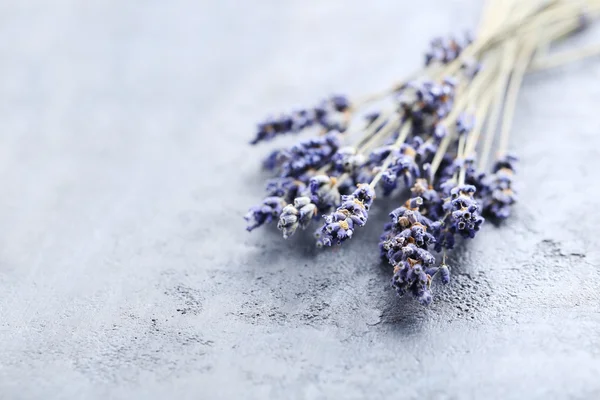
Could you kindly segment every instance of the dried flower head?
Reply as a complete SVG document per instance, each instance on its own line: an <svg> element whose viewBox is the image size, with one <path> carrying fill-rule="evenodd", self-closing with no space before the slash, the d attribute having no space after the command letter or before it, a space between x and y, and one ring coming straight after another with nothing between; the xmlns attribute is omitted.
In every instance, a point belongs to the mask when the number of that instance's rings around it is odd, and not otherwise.
<svg viewBox="0 0 600 400"><path fill-rule="evenodd" d="M258 205L250 208L249 212L246 214L245 219L248 223L246 230L250 231L264 224L269 223L278 218L286 204L286 203L281 197L267 197Z"/></svg>
<svg viewBox="0 0 600 400"><path fill-rule="evenodd" d="M493 169L493 173L487 181L487 185L488 191L487 195L483 197L483 211L488 215L497 220L502 220L508 218L510 214L512 205L517 202L517 195L513 188L513 180L515 172L515 166L517 158L511 155L507 155L495 163Z"/></svg>
<svg viewBox="0 0 600 400"><path fill-rule="evenodd" d="M326 246L330 246L334 243L340 244L353 236L355 227L360 227L366 224L368 217L368 212L375 196L374 190L368 185L364 184L360 184L356 190L350 195L342 196L342 203L334 213L325 216L325 223L316 234L318 247Z"/></svg>
<svg viewBox="0 0 600 400"><path fill-rule="evenodd" d="M284 207L279 217L279 221L277 227L283 232L283 236L285 239L294 234L298 227L305 229L316 214L317 213L317 209L316 205L312 203L310 198L306 197L299 197L294 200L294 204L289 204Z"/></svg>
<svg viewBox="0 0 600 400"><path fill-rule="evenodd" d="M259 124L255 138L250 143L254 145L263 141L268 141L278 136L290 133L297 133L305 129L319 124L325 131L338 130L343 131L346 127L346 121L340 114L346 113L350 108L350 102L346 96L338 95L334 95L317 106L310 109L302 109L294 111L289 114L283 114L277 117L269 117Z"/></svg>

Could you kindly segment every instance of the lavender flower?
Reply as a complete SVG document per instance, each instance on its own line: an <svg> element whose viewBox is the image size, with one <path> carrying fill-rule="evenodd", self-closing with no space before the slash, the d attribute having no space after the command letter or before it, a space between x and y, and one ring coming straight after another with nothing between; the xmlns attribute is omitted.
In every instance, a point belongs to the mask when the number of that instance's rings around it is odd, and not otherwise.
<svg viewBox="0 0 600 400"><path fill-rule="evenodd" d="M405 205L391 212L390 215L392 222L386 225L380 243L380 251L394 267L394 274L392 280L392 285L400 297L410 292L419 302L425 305L430 303L432 298L430 293L431 275L427 272L434 270L435 257L426 249L435 242L435 238L427 231L432 228L433 223L419 212L419 207L423 204L423 200L418 196L407 201Z"/></svg>
<svg viewBox="0 0 600 400"><path fill-rule="evenodd" d="M377 148L370 152L368 159L355 171L355 180L358 182L370 182L377 173L382 165L386 159L394 149L392 145L385 145Z"/></svg>
<svg viewBox="0 0 600 400"><path fill-rule="evenodd" d="M515 165L517 158L511 155L508 155L494 163L493 173L487 182L489 191L483 199L483 211L495 219L502 220L509 217L512 205L517 201L517 195L513 188L513 178L515 171Z"/></svg>
<svg viewBox="0 0 600 400"><path fill-rule="evenodd" d="M443 201L437 191L428 183L426 179L421 178L416 180L410 191L414 197L419 197L422 199L422 203L419 208L421 214L432 220L438 220L444 216L443 207Z"/></svg>
<svg viewBox="0 0 600 400"><path fill-rule="evenodd" d="M476 189L473 185L463 185L452 188L449 197L445 199L444 208L446 214L445 218L441 221L441 225L434 230L434 234L436 238L435 250L440 252L442 248L453 249L455 242L455 235L457 234L464 238L474 238L485 219L479 215L479 206L474 197Z"/></svg>
<svg viewBox="0 0 600 400"><path fill-rule="evenodd" d="M294 234L298 227L305 229L316 214L317 210L316 205L312 203L310 198L306 197L299 197L294 200L294 204L289 204L284 207L280 215L278 225L277 224L278 229L282 230L284 239L285 239Z"/></svg>
<svg viewBox="0 0 600 400"><path fill-rule="evenodd" d="M279 165L280 157L281 150L274 150L263 160L262 165L264 169L271 171L275 170L278 166Z"/></svg>
<svg viewBox="0 0 600 400"><path fill-rule="evenodd" d="M326 246L330 246L334 243L340 244L347 239L352 237L356 227L361 227L365 225L368 218L368 212L375 196L374 190L368 185L364 184L360 184L356 190L350 195L342 196L342 203L335 212L324 217L326 222L316 233L318 247Z"/></svg>
<svg viewBox="0 0 600 400"><path fill-rule="evenodd" d="M443 38L436 38L431 41L430 49L425 56L425 65L429 65L435 62L446 64L456 59L466 47L472 43L473 39L469 33L466 33L461 41L454 38L445 39Z"/></svg>
<svg viewBox="0 0 600 400"><path fill-rule="evenodd" d="M278 218L282 210L286 203L281 197L267 197L258 205L251 208L244 218L248 223L246 230L250 231L266 223L269 223Z"/></svg>
<svg viewBox="0 0 600 400"><path fill-rule="evenodd" d="M394 157L391 164L382 175L382 186L384 191L384 195L388 195L397 188L398 177L402 176L405 186L408 187L412 186L414 180L420 176L420 171L418 166L415 161L416 151L411 145L403 145L400 150L394 152Z"/></svg>
<svg viewBox="0 0 600 400"><path fill-rule="evenodd" d="M316 218L318 214L328 213L335 209L339 203L340 199L340 194L336 186L336 179L325 175L318 175L310 178L307 188L306 185L302 192L296 191L297 197L294 198L293 203L286 206L283 210L279 218L278 227L283 233L284 238L286 239L294 234L298 227L305 229L310 224L311 220Z"/></svg>
<svg viewBox="0 0 600 400"><path fill-rule="evenodd" d="M450 270L449 266L444 263L436 270L434 274L435 274L439 273L443 284L448 284L450 280Z"/></svg>
<svg viewBox="0 0 600 400"><path fill-rule="evenodd" d="M280 157L284 160L281 164L281 176L297 177L312 169L318 169L324 166L330 162L332 157L337 151L341 143L341 137L339 132L333 131L324 136L303 141L293 146L288 150L282 152Z"/></svg>
<svg viewBox="0 0 600 400"><path fill-rule="evenodd" d="M439 123L437 124L436 124L433 130L433 136L436 142L438 143L448 134L448 130L445 126L445 125Z"/></svg>
<svg viewBox="0 0 600 400"><path fill-rule="evenodd" d="M419 208L424 201L419 197L411 199L403 206L396 209L389 214L392 221L386 228L387 233L381 237L380 245L380 249L387 252L385 256L392 265L396 265L403 260L406 253L404 248L410 244L417 246L421 250L426 251L427 247L435 242L435 237L429 232L432 228L433 222L419 213ZM421 258L426 266L431 265L434 261L433 256L421 254Z"/></svg>
<svg viewBox="0 0 600 400"><path fill-rule="evenodd" d="M307 185L302 181L309 179L305 176L300 177L302 178L297 179L285 177L281 178L275 178L268 181L266 187L267 196L259 205L251 207L249 211L244 218L248 223L247 230L250 231L264 224L270 223L274 220L278 219L284 207L299 195L307 190Z"/></svg>
<svg viewBox="0 0 600 400"><path fill-rule="evenodd" d="M344 173L354 173L359 167L363 166L365 162L365 158L362 154L358 153L354 147L344 147L339 149L333 156L331 160L332 164L332 170L335 174L340 175Z"/></svg>
<svg viewBox="0 0 600 400"><path fill-rule="evenodd" d="M291 133L296 133L318 124L327 131L335 129L342 131L345 130L345 122L336 120L337 114L346 113L350 108L350 102L346 96L334 95L319 105L311 109L303 109L295 111L289 114L284 114L276 118L270 117L258 124L258 129L255 137L250 143L254 145L262 141L268 141L280 135Z"/></svg>
<svg viewBox="0 0 600 400"><path fill-rule="evenodd" d="M479 215L479 206L473 197L477 189L471 185L462 185L451 190L451 197L448 209L452 211L450 222L450 230L459 234L465 238L473 238L485 219Z"/></svg>
<svg viewBox="0 0 600 400"><path fill-rule="evenodd" d="M336 186L337 182L336 178L330 177L326 175L318 175L311 178L309 182L309 191L308 196L313 204L314 203L321 214L330 212L338 206L340 202L340 194Z"/></svg>
<svg viewBox="0 0 600 400"><path fill-rule="evenodd" d="M267 181L266 190L268 197L279 197L283 199L287 202L292 202L294 198L298 197L306 190L307 186L304 182L309 179L305 176L302 176L298 178L299 179L286 177L280 178L275 178Z"/></svg>
<svg viewBox="0 0 600 400"><path fill-rule="evenodd" d="M455 91L456 82L450 78L446 78L440 84L432 81L412 82L406 85L402 90L398 92L398 98L399 106L405 117L410 119L413 127L413 132L431 134L436 129L438 121L445 117L452 109Z"/></svg>
<svg viewBox="0 0 600 400"><path fill-rule="evenodd" d="M409 261L405 261L395 267L394 268L394 274L392 280L392 285L396 290L398 296L402 296L409 292L422 304L426 305L430 304L432 297L429 289L431 281L431 277L424 272L422 265Z"/></svg>

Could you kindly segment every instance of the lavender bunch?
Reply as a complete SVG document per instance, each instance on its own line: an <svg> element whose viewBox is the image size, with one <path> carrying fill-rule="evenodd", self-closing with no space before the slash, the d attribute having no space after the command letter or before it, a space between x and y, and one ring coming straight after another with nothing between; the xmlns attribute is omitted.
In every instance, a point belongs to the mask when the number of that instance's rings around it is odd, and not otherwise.
<svg viewBox="0 0 600 400"><path fill-rule="evenodd" d="M431 304L436 276L445 285L450 282L450 269L445 260L458 241L475 238L484 225L485 217L497 222L508 218L517 199L515 187L516 157L507 154L508 139L518 91L529 66L545 65L535 57L543 41L556 41L568 33L581 32L581 9L566 0L560 0L523 12L516 12L523 2L509 0L492 3L482 27L479 37L435 39L426 53L424 69L410 79L360 101L349 101L345 96L333 96L315 107L300 110L261 122L253 144L318 126L322 134L303 140L290 148L273 150L263 162L263 167L275 175L267 184L266 197L245 215L248 231L275 221L285 239L310 226L313 221L322 223L315 233L317 247L341 245L356 236L355 230L366 225L378 192L403 204L391 212L379 240L380 258L391 265L391 283L399 297L409 293L423 305ZM360 113L370 101L383 99L392 103L392 108ZM496 150L498 158L487 164L492 150ZM366 125L356 128L355 121L367 121ZM561 64L551 57L547 64ZM503 23L497 23L494 18L503 18Z"/></svg>

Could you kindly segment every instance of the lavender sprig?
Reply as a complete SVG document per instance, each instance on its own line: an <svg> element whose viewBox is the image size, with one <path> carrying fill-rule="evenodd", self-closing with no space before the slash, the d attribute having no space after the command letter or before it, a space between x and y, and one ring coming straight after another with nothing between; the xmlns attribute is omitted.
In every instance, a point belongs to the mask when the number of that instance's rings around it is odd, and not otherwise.
<svg viewBox="0 0 600 400"><path fill-rule="evenodd" d="M435 237L427 231L435 230L435 224L419 212L419 208L423 203L423 199L418 196L407 201L405 205L393 211L389 214L393 222L386 225L384 233L380 240L380 251L383 257L387 259L394 268L394 274L392 280L392 285L400 297L410 292L420 302L425 305L429 304L432 298L429 288L430 288L435 258L428 250L429 246L435 243Z"/></svg>
<svg viewBox="0 0 600 400"><path fill-rule="evenodd" d="M513 187L513 180L515 172L515 166L517 158L511 155L507 155L495 163L493 169L493 173L489 178L487 182L488 193L483 199L483 211L496 220L502 220L508 218L510 215L512 205L517 202L517 195Z"/></svg>
<svg viewBox="0 0 600 400"><path fill-rule="evenodd" d="M346 122L341 120L341 115L350 109L350 102L346 96L336 95L318 105L312 108L294 111L289 114L283 114L278 117L270 117L258 124L257 132L255 137L250 143L254 145L264 141L268 141L273 139L278 136L290 133L297 133L307 128L317 125L321 126L326 132L333 130L337 130L342 131L346 129Z"/></svg>
<svg viewBox="0 0 600 400"><path fill-rule="evenodd" d="M318 247L329 246L335 243L339 244L352 237L356 227L360 227L366 224L368 217L368 213L376 193L370 185L360 184L356 190L350 195L342 196L342 204L337 208L335 212L324 217L326 222L315 234Z"/></svg>
<svg viewBox="0 0 600 400"><path fill-rule="evenodd" d="M286 204L282 198L278 197L267 197L258 205L250 208L249 212L246 214L245 218L248 223L246 230L250 231L266 223L269 223L278 218L283 208Z"/></svg>

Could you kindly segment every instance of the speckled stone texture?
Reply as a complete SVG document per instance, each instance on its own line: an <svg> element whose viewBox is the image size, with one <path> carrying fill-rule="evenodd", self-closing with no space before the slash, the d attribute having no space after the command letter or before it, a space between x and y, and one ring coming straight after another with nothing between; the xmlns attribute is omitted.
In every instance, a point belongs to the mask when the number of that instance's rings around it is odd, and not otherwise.
<svg viewBox="0 0 600 400"><path fill-rule="evenodd" d="M232 1L13 0L0 4L0 399L409 399L507 399L600 398L600 218L598 214L600 155L600 62L596 60L528 76L519 100L511 147L523 158L518 176L521 199L513 217L499 229L487 225L476 240L460 247L450 258L455 272L450 286L435 289L434 304L426 309L410 299L397 299L389 285L391 270L378 262L377 237L393 201L376 208L370 221L347 246L317 252L308 233L283 242L275 228L246 233L242 216L263 194L259 161L273 146L248 147L255 122L268 113L310 103L335 91L357 96L381 88L417 68L431 36L475 27L481 4L475 0L373 1ZM584 40L599 40L593 31Z"/></svg>

